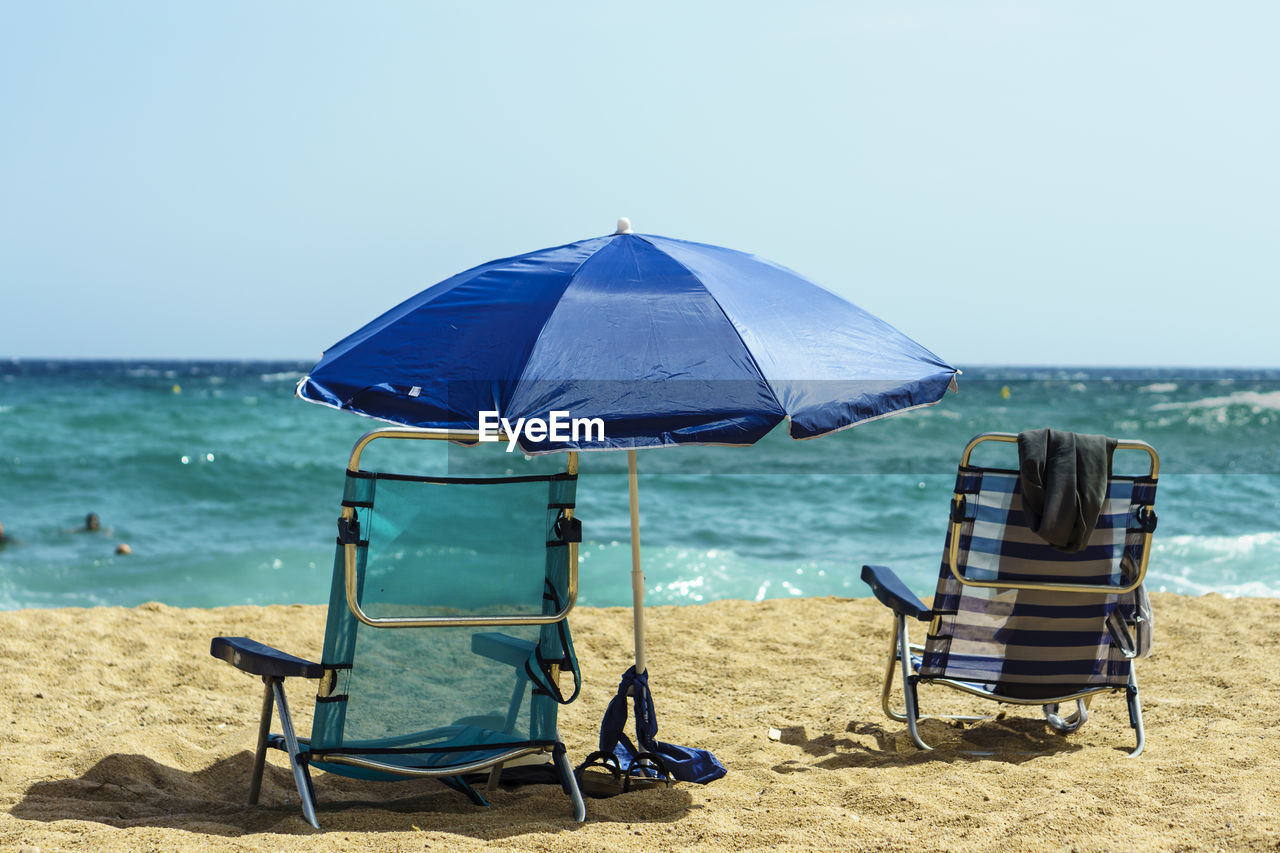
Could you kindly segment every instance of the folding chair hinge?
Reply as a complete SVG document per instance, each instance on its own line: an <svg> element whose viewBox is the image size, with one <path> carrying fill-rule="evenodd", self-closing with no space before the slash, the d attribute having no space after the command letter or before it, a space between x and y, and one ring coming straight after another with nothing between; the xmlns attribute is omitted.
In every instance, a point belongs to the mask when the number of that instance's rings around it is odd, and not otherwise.
<svg viewBox="0 0 1280 853"><path fill-rule="evenodd" d="M334 694L337 684L337 671L332 668L326 668L322 677L320 678L317 689L317 698L327 698Z"/></svg>
<svg viewBox="0 0 1280 853"><path fill-rule="evenodd" d="M554 533L559 543L582 543L582 524L579 518L567 518L562 511L554 524Z"/></svg>
<svg viewBox="0 0 1280 853"><path fill-rule="evenodd" d="M359 544L360 538L360 527L358 517L353 517L349 520L344 517L340 517L337 522L338 532L337 542L341 545Z"/></svg>
<svg viewBox="0 0 1280 853"><path fill-rule="evenodd" d="M1151 507L1145 506L1140 506L1136 514L1140 529L1144 533L1153 533L1156 529L1158 521L1157 515Z"/></svg>

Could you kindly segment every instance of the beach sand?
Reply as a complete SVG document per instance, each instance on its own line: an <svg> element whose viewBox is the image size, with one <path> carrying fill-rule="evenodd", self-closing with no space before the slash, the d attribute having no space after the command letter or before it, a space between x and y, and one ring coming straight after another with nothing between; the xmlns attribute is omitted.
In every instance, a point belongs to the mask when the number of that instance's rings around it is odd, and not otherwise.
<svg viewBox="0 0 1280 853"><path fill-rule="evenodd" d="M198 611L164 606L0 612L0 660L3 664L0 849L83 850L654 850L1273 850L1280 849L1280 731L1280 600L1155 595L1156 653L1139 667L1148 741L1143 757L1125 758L1133 742L1122 697L1100 696L1085 727L1066 738L1052 733L1028 711L1005 706L1007 717L959 730L937 723L923 724L937 751L922 754L911 745L904 726L882 716L879 693L891 619L874 600L802 599L653 608L650 612L650 665L662 740L710 748L730 770L722 780L588 801L588 822L573 824L568 800L552 785L494 791L491 809L478 808L436 782L360 783L317 772L322 832L304 824L283 754L271 752L260 806L245 806L262 682L208 656L209 639L218 634L245 635L318 660L325 612L317 606L238 607ZM572 619L586 684L578 701L561 712L561 731L575 762L592 750L602 713L630 659L630 611L581 608ZM309 731L314 685L298 681L288 690L301 732ZM967 707L960 695L936 687L924 693L925 710Z"/></svg>

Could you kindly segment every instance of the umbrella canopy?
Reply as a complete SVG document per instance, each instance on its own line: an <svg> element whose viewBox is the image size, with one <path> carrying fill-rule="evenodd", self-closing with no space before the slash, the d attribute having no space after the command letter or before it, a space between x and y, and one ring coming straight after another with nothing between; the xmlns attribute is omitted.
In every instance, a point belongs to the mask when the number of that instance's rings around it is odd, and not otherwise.
<svg viewBox="0 0 1280 853"><path fill-rule="evenodd" d="M603 449L628 449L636 672L645 673L643 610L644 582L640 558L636 448L684 444L751 445L785 419L793 439L811 438L880 417L939 402L959 372L890 325L788 269L757 256L707 244L634 233L623 218L616 233L483 264L423 290L331 347L296 389L303 399L402 425L475 435L483 413L496 411L513 424L520 418L550 420L552 411L603 422L603 433L587 430L568 438L515 436L525 453Z"/></svg>
<svg viewBox="0 0 1280 853"><path fill-rule="evenodd" d="M711 245L631 232L622 222L617 233L484 264L454 276L410 298L330 348L297 389L301 398L398 424L434 429L477 430L482 412L497 412L514 424L519 418L547 420L553 410L603 422L603 434L584 430L564 441L517 438L525 453L594 449L628 449L685 443L749 445L786 419L792 438L811 438L874 418L938 402L958 371L888 324L786 268L753 255Z"/></svg>

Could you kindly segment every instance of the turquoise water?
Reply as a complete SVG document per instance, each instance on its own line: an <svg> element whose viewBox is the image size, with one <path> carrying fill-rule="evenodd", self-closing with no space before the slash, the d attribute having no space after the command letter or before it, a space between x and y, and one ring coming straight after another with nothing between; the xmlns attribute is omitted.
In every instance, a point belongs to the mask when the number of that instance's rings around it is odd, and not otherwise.
<svg viewBox="0 0 1280 853"><path fill-rule="evenodd" d="M1160 524L1150 568L1151 587L1189 594L1280 595L1280 371L1135 369L977 368L940 405L802 443L777 432L752 448L674 448L641 452L641 510L648 602L684 604L718 599L867 594L857 575L864 561L892 565L922 594L933 590L955 466L967 438L987 430L1017 431L1042 426L1146 439L1161 452ZM0 522L11 541L0 549L0 609L162 602L185 607L325 600L343 472L351 446L374 422L294 400L293 386L309 365L300 363L22 362L0 364ZM594 606L630 602L625 453L583 454L578 513L584 520L580 602ZM412 457L402 450L368 462L429 472L514 470L561 461L555 456L529 462L494 445L468 449L415 443ZM76 532L88 511L101 516L103 532ZM119 542L129 543L132 555L114 555Z"/></svg>

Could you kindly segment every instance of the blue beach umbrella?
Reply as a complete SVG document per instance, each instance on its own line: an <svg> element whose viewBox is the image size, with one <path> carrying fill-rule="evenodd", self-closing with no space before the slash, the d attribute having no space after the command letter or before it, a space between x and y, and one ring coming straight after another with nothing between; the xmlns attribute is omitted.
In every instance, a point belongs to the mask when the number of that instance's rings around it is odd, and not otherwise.
<svg viewBox="0 0 1280 853"><path fill-rule="evenodd" d="M684 444L752 445L785 419L791 437L806 440L874 419L939 402L959 371L885 322L784 267L757 256L707 244L636 233L621 219L616 233L483 264L456 275L413 296L331 347L297 389L303 399L398 424L475 438L483 415L492 426L497 412L509 428L539 420L552 428L516 434L517 445L529 454L571 450L628 450L637 674L644 674L643 585L639 548L635 449Z"/></svg>
<svg viewBox="0 0 1280 853"><path fill-rule="evenodd" d="M958 371L890 325L784 267L752 255L715 246L631 232L624 219L617 233L479 265L420 292L331 347L297 389L303 399L402 425L440 430L477 431L481 413L497 411L512 424L562 411L603 421L604 433L561 441L518 439L528 454L568 450L631 449L678 444L750 445L786 419L791 437L804 440L940 400Z"/></svg>

